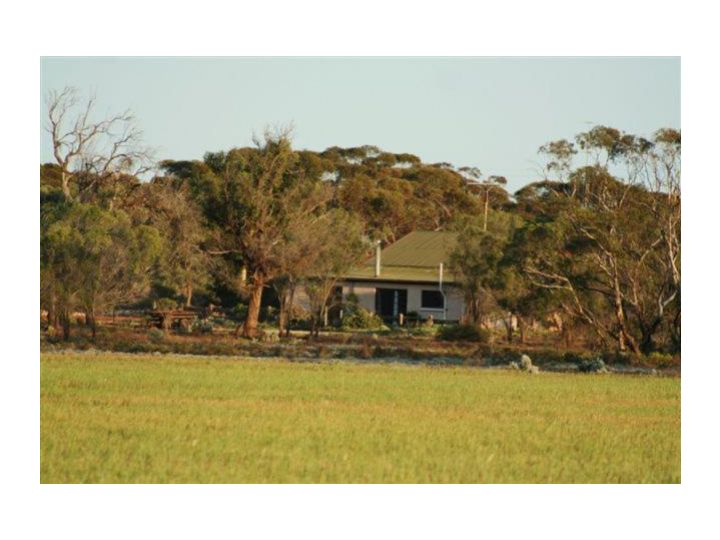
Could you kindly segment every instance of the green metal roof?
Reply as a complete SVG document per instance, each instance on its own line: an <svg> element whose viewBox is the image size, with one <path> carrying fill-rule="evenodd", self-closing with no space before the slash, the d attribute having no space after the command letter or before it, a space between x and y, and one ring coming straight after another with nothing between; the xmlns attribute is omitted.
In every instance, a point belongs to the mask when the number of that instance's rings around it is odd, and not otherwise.
<svg viewBox="0 0 720 540"><path fill-rule="evenodd" d="M409 234L382 250L381 255L381 272L379 277L375 277L375 259L374 255L368 259L360 266L351 270L344 278L349 279L383 281L438 282L439 277L439 265L443 262L444 270L443 281L449 283L454 282L452 274L448 267L450 254L454 248L457 239L456 233L431 231L416 231Z"/></svg>

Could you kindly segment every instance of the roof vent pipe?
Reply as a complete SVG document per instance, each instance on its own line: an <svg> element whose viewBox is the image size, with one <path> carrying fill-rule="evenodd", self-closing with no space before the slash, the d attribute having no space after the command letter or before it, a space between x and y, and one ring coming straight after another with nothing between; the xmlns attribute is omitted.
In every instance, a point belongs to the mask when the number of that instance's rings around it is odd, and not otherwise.
<svg viewBox="0 0 720 540"><path fill-rule="evenodd" d="M381 242L379 239L376 243L375 262L375 277L379 277L381 273Z"/></svg>

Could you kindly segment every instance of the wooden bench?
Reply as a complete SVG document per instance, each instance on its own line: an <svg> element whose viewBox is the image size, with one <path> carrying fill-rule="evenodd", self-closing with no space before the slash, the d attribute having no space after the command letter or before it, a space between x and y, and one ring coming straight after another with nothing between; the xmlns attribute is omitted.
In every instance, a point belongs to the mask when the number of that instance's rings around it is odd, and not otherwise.
<svg viewBox="0 0 720 540"><path fill-rule="evenodd" d="M199 316L198 312L191 310L153 310L148 312L148 326L154 326L158 328L167 329L171 328L176 323L181 326L186 325L193 321Z"/></svg>

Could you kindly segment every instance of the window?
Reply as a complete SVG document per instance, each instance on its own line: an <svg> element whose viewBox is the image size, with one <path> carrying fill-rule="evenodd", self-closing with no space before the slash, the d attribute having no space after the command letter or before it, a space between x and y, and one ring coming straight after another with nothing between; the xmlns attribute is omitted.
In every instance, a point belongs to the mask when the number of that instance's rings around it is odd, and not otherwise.
<svg viewBox="0 0 720 540"><path fill-rule="evenodd" d="M444 298L441 292L437 290L423 290L421 293L421 308L426 309L444 309Z"/></svg>

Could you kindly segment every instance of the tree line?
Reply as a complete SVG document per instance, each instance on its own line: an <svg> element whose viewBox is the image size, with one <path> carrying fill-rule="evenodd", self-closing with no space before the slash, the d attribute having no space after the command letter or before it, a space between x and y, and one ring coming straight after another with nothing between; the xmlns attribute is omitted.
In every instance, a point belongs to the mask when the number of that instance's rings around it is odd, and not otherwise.
<svg viewBox="0 0 720 540"><path fill-rule="evenodd" d="M459 235L450 263L466 296L466 322L477 326L498 315L518 320L521 340L527 323L553 318L566 334L578 328L591 331L600 345L634 352L680 348L680 131L660 128L649 140L600 125L570 141L554 141L539 148L547 163L541 179L510 195L503 176L484 177L477 168L425 162L409 153L391 153L371 145L351 148L332 147L320 152L293 149L288 130L268 131L247 147L206 153L202 160L155 160L129 112L96 120L93 99L83 99L75 89L48 94L47 121L55 162L41 165L41 307L48 312L48 322L69 337L71 312L82 310L94 332L96 315L142 299L170 297L188 306L212 300L228 303L239 299L248 307L238 334L256 336L263 295L271 291L278 301L280 333L288 333L299 285L309 298L311 330L316 334L324 323L338 277L365 258L377 239L389 244L413 230L453 230ZM513 339L513 327L508 323L508 339Z"/></svg>

